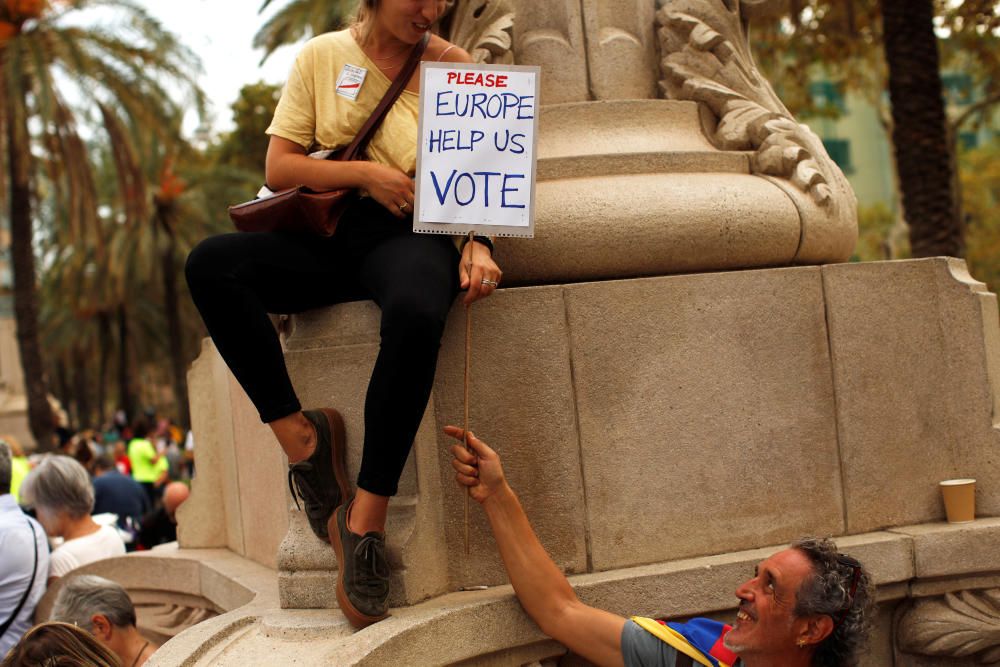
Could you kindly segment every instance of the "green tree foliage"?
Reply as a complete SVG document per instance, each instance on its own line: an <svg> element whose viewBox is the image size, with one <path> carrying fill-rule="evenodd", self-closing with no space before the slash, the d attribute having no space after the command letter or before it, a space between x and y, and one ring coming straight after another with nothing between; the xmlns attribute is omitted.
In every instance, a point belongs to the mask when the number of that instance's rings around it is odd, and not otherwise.
<svg viewBox="0 0 1000 667"><path fill-rule="evenodd" d="M235 128L223 136L220 142L211 151L218 163L258 175L258 179L262 181L264 162L269 139L265 132L271 121L281 93L281 86L261 82L245 85L240 91L239 97L232 106Z"/></svg>
<svg viewBox="0 0 1000 667"><path fill-rule="evenodd" d="M58 238L45 239L41 253L49 259L42 277L42 325L44 347L51 353L50 368L58 378L60 362L66 369L66 379L57 389L79 426L97 425L112 407L154 405L187 424L186 372L205 333L181 275L186 256L201 238L230 229L225 203L244 198L243 179L233 179L230 169L218 167L204 155L179 143L176 153L151 163L144 175L150 196L149 212L143 225L121 225L122 212L117 208L113 162L107 151L93 146L92 153L103 156L98 172L99 220L110 260L98 261L95 247L87 245L67 246ZM84 386L94 401L85 400L79 388ZM172 387L169 396L163 389Z"/></svg>
<svg viewBox="0 0 1000 667"><path fill-rule="evenodd" d="M898 259L909 256L909 242L898 225L898 218L886 204L878 203L871 206L859 206L858 222L859 226L859 238L851 261L873 261Z"/></svg>
<svg viewBox="0 0 1000 667"><path fill-rule="evenodd" d="M973 276L989 285L990 291L997 293L1000 288L1000 140L996 140L990 144L975 150L965 152L960 158L963 199L963 206L966 216L968 249L966 258Z"/></svg>
<svg viewBox="0 0 1000 667"><path fill-rule="evenodd" d="M147 197L143 224L123 224L126 215L118 194L113 156L107 146L96 142L87 149L96 157L99 222L108 260L98 261L93 245L83 244L68 248L60 237L47 238L41 253L53 259L43 275L43 321L46 347L55 355L53 376L58 376L58 362L79 372L83 379L68 371L61 398L83 426L94 425L113 407L154 405L187 424L186 373L205 331L182 278L182 265L193 246L207 236L232 230L225 205L250 198L259 186L263 155L257 157L258 169L253 173L222 161L218 144L203 152L178 139L166 146L153 138L140 147L142 179ZM250 136L239 128L226 138L231 148L226 153L228 161L239 161L241 137ZM96 401L81 402L78 386L87 386ZM88 360L83 368L71 360L80 358ZM237 114L240 119L254 114Z"/></svg>
<svg viewBox="0 0 1000 667"><path fill-rule="evenodd" d="M86 125L109 148L116 177L117 222L130 228L148 222L148 202L143 171L144 151L172 143L182 110L193 103L200 110L204 100L193 79L201 67L196 57L131 0L34 0L0 5L0 84L3 97L0 122L5 128L6 167L2 179L10 226L18 342L27 390L31 431L41 446L48 446L52 426L44 362L39 341L34 238L36 221L49 226L40 232L60 239L67 246L92 248L98 264L112 261L99 219L94 162L79 128ZM52 187L47 193L40 190L42 175Z"/></svg>
<svg viewBox="0 0 1000 667"><path fill-rule="evenodd" d="M275 50L284 45L296 43L300 40L344 27L357 5L357 0L290 0L272 18L265 23L254 37L252 46L264 49L263 63ZM259 12L264 11L272 4L273 0L264 0Z"/></svg>
<svg viewBox="0 0 1000 667"><path fill-rule="evenodd" d="M838 90L859 95L877 109L886 132L890 135L894 129L888 101L888 71L884 56L885 36L879 0L789 0L788 10L775 20L754 22L751 35L757 60L789 108L801 118L839 115L844 109L822 102L810 87L819 79L829 80ZM995 0L933 0L933 21L938 37L942 71L961 71L970 77L970 89L976 91L978 100L948 118L946 143L954 166L956 150L955 138L959 131L990 118L1000 100L1000 21ZM907 2L900 6L904 20L912 19L913 3ZM955 206L946 230L961 220L960 206ZM957 178L952 180L952 199L961 202ZM917 71L924 66L910 65ZM948 252L962 252L953 248Z"/></svg>
<svg viewBox="0 0 1000 667"><path fill-rule="evenodd" d="M883 55L883 30L879 0L789 0L789 10L771 21L757 21L752 26L751 37L757 62L790 110L799 117L836 116L841 112L834 106L819 104L809 88L817 76L822 76L843 90L858 94L883 111L883 120L890 122L884 93L887 89L888 74ZM972 86L981 93L982 103L963 122L982 117L1000 100L1000 21L995 0L934 0L934 22L940 37L942 70L958 70L972 75Z"/></svg>
<svg viewBox="0 0 1000 667"><path fill-rule="evenodd" d="M971 76L970 87L978 93L979 98L950 121L950 131L954 134L968 124L988 122L1000 101L1000 11L995 0L966 0L962 2L939 3L936 18L939 33L945 36L940 42L943 69L960 71Z"/></svg>
<svg viewBox="0 0 1000 667"><path fill-rule="evenodd" d="M810 88L814 80L819 74L841 89L858 93L876 105L880 103L887 76L882 54L881 18L877 0L789 0L789 10L774 20L754 22L751 35L756 60L790 111L798 117L837 116L841 111L835 106L819 103Z"/></svg>

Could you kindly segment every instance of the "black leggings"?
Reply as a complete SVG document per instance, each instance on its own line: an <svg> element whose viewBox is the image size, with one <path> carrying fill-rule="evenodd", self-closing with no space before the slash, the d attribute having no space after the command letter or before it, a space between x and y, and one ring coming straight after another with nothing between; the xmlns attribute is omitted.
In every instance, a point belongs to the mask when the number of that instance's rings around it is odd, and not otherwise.
<svg viewBox="0 0 1000 667"><path fill-rule="evenodd" d="M295 313L342 302L372 299L382 308L379 352L366 395L364 451L357 486L377 495L393 496L429 398L446 316L458 290L458 253L448 236L413 234L410 220L398 220L375 201L365 197L345 213L333 238L274 233L232 233L209 238L200 243L187 258L186 273L191 295L218 350L257 409L263 422L272 422L302 409L287 374L279 338L267 314Z"/></svg>

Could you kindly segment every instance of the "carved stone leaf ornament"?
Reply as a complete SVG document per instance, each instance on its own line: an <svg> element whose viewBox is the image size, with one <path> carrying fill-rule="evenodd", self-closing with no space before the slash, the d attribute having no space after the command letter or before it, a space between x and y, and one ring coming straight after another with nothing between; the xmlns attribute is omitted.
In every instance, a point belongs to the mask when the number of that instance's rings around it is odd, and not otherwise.
<svg viewBox="0 0 1000 667"><path fill-rule="evenodd" d="M475 63L498 64L509 64L513 63L512 40L512 33L514 21L514 10L509 0L449 0L445 10L445 20L447 24L446 36L448 40L469 52Z"/></svg>
<svg viewBox="0 0 1000 667"><path fill-rule="evenodd" d="M832 197L823 168L814 154L819 143L819 157L826 157L821 142L814 142L815 136L806 126L797 123L755 66L746 36L746 21L741 15L741 9L759 16L771 6L781 4L772 0L760 0L754 3L736 0L716 0L709 2L675 0L666 4L658 14L664 57L662 64L666 79L660 84L671 98L699 101L709 106L719 119L715 138L723 150L757 150L754 165L756 172L791 180L819 204L826 204Z"/></svg>
<svg viewBox="0 0 1000 667"><path fill-rule="evenodd" d="M980 665L1000 665L1000 589L947 593L943 597L919 600L901 616L897 631L898 648L906 652L930 656L975 657Z"/></svg>
<svg viewBox="0 0 1000 667"><path fill-rule="evenodd" d="M766 177L783 189L796 204L803 224L803 238L797 260L808 262L815 249L834 242L833 229L853 228L856 232L839 237L856 238L857 214L855 197L841 170L829 156L819 137L806 126L797 122L756 67L750 48L747 32L750 19L764 17L782 9L783 0L667 0L657 14L658 32L662 53L660 86L667 98L700 102L708 107L718 119L713 141L723 150L753 151L751 166L753 173Z"/></svg>

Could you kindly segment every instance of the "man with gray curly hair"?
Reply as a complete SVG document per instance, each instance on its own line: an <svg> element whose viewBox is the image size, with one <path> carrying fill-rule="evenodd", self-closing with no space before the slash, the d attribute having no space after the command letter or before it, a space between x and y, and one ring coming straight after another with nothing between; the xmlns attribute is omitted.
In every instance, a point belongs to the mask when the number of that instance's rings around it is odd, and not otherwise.
<svg viewBox="0 0 1000 667"><path fill-rule="evenodd" d="M484 508L514 591L526 612L546 634L596 665L639 667L775 667L849 667L855 665L867 640L874 599L874 586L868 573L857 560L838 552L831 539L803 538L759 563L751 578L737 588L738 610L732 626L709 619L696 618L685 623L664 623L639 616L628 619L581 603L570 584L539 542L513 490L507 485L498 454L470 432L468 439L471 452L460 443L451 447L456 478ZM464 431L449 425L444 432L462 442Z"/></svg>
<svg viewBox="0 0 1000 667"><path fill-rule="evenodd" d="M124 542L114 527L98 525L90 516L94 505L94 493L89 475L80 463L67 456L54 455L48 457L33 470L24 482L24 497L35 508L37 517L49 536L63 538L64 542L52 552L48 576L49 582L77 568L95 561L125 554Z"/></svg>
<svg viewBox="0 0 1000 667"><path fill-rule="evenodd" d="M142 636L136 626L137 619L133 603L124 588L115 582L95 575L77 575L67 579L60 589L55 601L50 620L70 623L90 632L100 642L119 657L124 665L139 667L144 664L158 647Z"/></svg>

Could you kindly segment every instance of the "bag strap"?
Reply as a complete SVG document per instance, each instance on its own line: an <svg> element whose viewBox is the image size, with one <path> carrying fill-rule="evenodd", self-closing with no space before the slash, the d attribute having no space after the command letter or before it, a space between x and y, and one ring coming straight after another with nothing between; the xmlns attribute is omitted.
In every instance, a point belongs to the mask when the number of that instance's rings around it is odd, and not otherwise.
<svg viewBox="0 0 1000 667"><path fill-rule="evenodd" d="M374 133L386 116L388 111L399 97L419 63L429 41L430 33L426 32L420 42L414 46L408 59L392 83L390 87L380 102L352 142L345 151L332 154L327 159L338 159L344 161L354 160L364 153Z"/></svg>
<svg viewBox="0 0 1000 667"><path fill-rule="evenodd" d="M27 522L32 534L32 541L34 548L34 562L31 577L28 585L18 604L11 615L7 620L0 628L0 638L4 635L17 617L31 592L35 581L38 561L38 549L37 538L33 524L28 520Z"/></svg>

